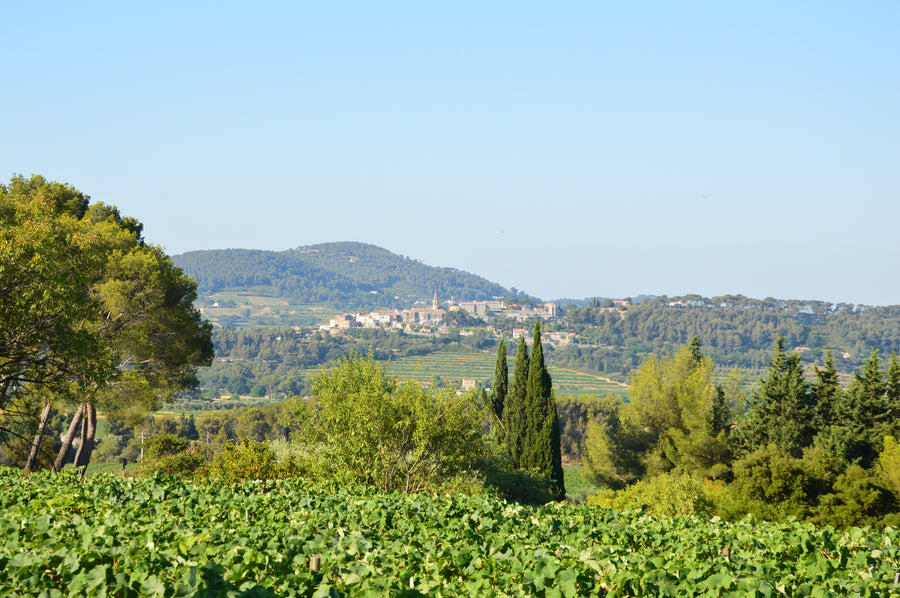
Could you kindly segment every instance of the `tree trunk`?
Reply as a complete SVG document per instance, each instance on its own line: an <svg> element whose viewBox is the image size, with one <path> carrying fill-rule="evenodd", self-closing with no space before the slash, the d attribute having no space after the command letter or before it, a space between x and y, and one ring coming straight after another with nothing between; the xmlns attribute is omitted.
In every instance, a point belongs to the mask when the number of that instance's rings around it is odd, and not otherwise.
<svg viewBox="0 0 900 598"><path fill-rule="evenodd" d="M53 472L59 472L62 468L64 464L66 456L71 447L76 431L81 419L84 409L84 404L80 404L73 416L73 418L68 430L63 440L62 446L53 467Z"/></svg>
<svg viewBox="0 0 900 598"><path fill-rule="evenodd" d="M11 381L10 377L0 381L0 407L4 406L6 399L6 394Z"/></svg>
<svg viewBox="0 0 900 598"><path fill-rule="evenodd" d="M33 441L29 456L25 466L25 471L31 471L34 469L43 435L45 434L48 422L52 415L53 410L51 404L48 402L44 407L42 411L40 423L35 437Z"/></svg>
<svg viewBox="0 0 900 598"><path fill-rule="evenodd" d="M97 423L96 408L91 404L85 403L86 416L85 427L82 436L82 443L76 456L75 467L82 467L86 468L90 461L95 444L95 438Z"/></svg>
<svg viewBox="0 0 900 598"><path fill-rule="evenodd" d="M78 468L82 453L86 443L87 433L87 423L88 417L87 404L83 404L83 416L81 422L81 427L79 443L74 459L73 464L74 468Z"/></svg>

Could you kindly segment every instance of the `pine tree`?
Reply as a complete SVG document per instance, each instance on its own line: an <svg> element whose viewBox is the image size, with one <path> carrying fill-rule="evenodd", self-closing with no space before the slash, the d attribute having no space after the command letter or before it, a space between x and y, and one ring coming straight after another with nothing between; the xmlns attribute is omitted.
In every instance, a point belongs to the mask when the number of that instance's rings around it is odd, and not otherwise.
<svg viewBox="0 0 900 598"><path fill-rule="evenodd" d="M503 421L507 448L515 468L519 468L525 439L526 421L526 399L529 358L528 350L523 337L519 337L514 366L514 377L504 404Z"/></svg>
<svg viewBox="0 0 900 598"><path fill-rule="evenodd" d="M703 358L699 338L696 334L691 340L688 346L691 358L691 362L694 367L698 367L702 364Z"/></svg>
<svg viewBox="0 0 900 598"><path fill-rule="evenodd" d="M540 323L535 323L534 337L526 387L526 427L524 444L520 461L521 468L537 469L550 480L550 490L559 501L565 498L565 491L561 455L559 418L552 389L552 381L544 361L540 331Z"/></svg>
<svg viewBox="0 0 900 598"><path fill-rule="evenodd" d="M893 425L892 430L886 430L886 434L893 435L895 438L900 436L900 360L895 352L891 357L887 374L886 383L886 408L890 416L890 421Z"/></svg>
<svg viewBox="0 0 900 598"><path fill-rule="evenodd" d="M825 366L820 370L817 366L815 370L817 380L813 387L816 398L818 412L816 425L820 430L824 430L839 420L839 412L842 400L842 391L839 384L839 378L831 351L827 349L825 357Z"/></svg>
<svg viewBox="0 0 900 598"><path fill-rule="evenodd" d="M745 453L773 442L784 455L798 458L802 456L802 449L811 445L815 430L812 420L815 414L816 398L809 383L804 379L801 361L798 353L785 353L783 338L779 335L776 342L775 352L770 362L767 376L761 380L759 388L754 391L752 401L739 433L741 447Z"/></svg>
<svg viewBox="0 0 900 598"><path fill-rule="evenodd" d="M900 375L900 367L893 358L887 373L881 369L882 362L877 349L873 349L860 371L856 372L848 393L849 408L847 416L850 421L856 424L853 429L858 435L857 450L848 455L848 460L855 461L867 468L872 464L883 447L883 436L895 434L897 413L891 408L891 395L895 393L892 387L897 384L896 380Z"/></svg>
<svg viewBox="0 0 900 598"><path fill-rule="evenodd" d="M491 411L493 416L491 420L491 427L495 432L495 436L502 441L504 435L502 425L504 408L508 391L508 370L505 339L500 339L498 346L497 355L494 375L491 387L490 404Z"/></svg>

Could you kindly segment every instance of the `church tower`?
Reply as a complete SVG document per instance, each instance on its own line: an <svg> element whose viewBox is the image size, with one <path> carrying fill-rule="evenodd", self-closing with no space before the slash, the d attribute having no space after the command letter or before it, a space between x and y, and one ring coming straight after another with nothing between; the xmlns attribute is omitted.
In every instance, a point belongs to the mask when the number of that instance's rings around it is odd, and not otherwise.
<svg viewBox="0 0 900 598"><path fill-rule="evenodd" d="M433 298L432 307L435 310L439 309L438 308L438 296L436 290Z"/></svg>

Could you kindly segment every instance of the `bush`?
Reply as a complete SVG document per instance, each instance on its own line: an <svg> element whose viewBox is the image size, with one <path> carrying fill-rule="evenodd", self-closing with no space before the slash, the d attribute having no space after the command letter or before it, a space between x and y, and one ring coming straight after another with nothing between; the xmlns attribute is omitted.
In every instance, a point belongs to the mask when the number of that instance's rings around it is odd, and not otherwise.
<svg viewBox="0 0 900 598"><path fill-rule="evenodd" d="M145 449L145 457L139 468L139 474L146 475L154 472L181 477L192 478L202 473L202 469L209 460L209 454L207 450L199 446L192 446L190 441L172 434L164 434L152 438L147 441Z"/></svg>
<svg viewBox="0 0 900 598"><path fill-rule="evenodd" d="M744 456L734 464L735 480L729 487L724 508L733 519L751 513L759 519L776 520L792 517L806 519L813 515L818 496L827 485L822 473L814 470L809 461L784 455L772 444Z"/></svg>
<svg viewBox="0 0 900 598"><path fill-rule="evenodd" d="M511 458L504 449L496 445L491 445L494 453L479 460L477 464L479 470L484 473L485 477L483 486L491 493L495 494L510 502L535 506L542 505L558 500L557 496L550 491L550 480L535 470L514 470Z"/></svg>
<svg viewBox="0 0 900 598"><path fill-rule="evenodd" d="M818 525L831 525L838 528L869 526L880 528L887 524L887 516L894 515L891 520L896 525L898 504L897 497L877 476L873 475L858 465L852 465L836 479L834 486L834 493L823 496L816 514L811 520Z"/></svg>
<svg viewBox="0 0 900 598"><path fill-rule="evenodd" d="M264 442L258 442L245 437L239 445L227 445L224 451L216 456L209 465L208 472L209 476L226 483L231 483L249 480L257 480L265 482L278 478L279 470L274 451Z"/></svg>
<svg viewBox="0 0 900 598"><path fill-rule="evenodd" d="M479 486L479 476L472 466L486 453L481 428L483 414L478 405L467 396L457 395L454 390L427 389L415 381L400 382L393 376L389 376L371 354L364 358L355 353L320 370L313 383L315 401L294 398L292 427L310 455L324 459L317 471L341 481L375 486L385 491L416 492L455 492Z"/></svg>
<svg viewBox="0 0 900 598"><path fill-rule="evenodd" d="M588 497L587 501L589 505L620 510L644 508L653 515L670 517L687 516L709 517L713 514L714 506L710 491L701 480L689 475L680 475L672 473L664 473L638 482L622 490L604 490L593 496Z"/></svg>

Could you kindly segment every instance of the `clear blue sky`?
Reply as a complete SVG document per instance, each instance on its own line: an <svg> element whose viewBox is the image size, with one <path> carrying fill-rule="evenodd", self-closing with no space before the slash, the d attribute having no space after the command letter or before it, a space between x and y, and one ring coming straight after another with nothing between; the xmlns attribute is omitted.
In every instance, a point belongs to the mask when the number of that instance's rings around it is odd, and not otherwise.
<svg viewBox="0 0 900 598"><path fill-rule="evenodd" d="M877 305L900 304L900 278L897 274L900 216L900 2L654 2L632 3L427 2L311 3L287 2L87 2L10 3L3 9L0 176L37 173L68 183L144 222L146 237L175 255L189 250L238 247L280 250L313 243L349 240L373 243L432 265L460 268L544 298L698 293L823 300Z"/></svg>

